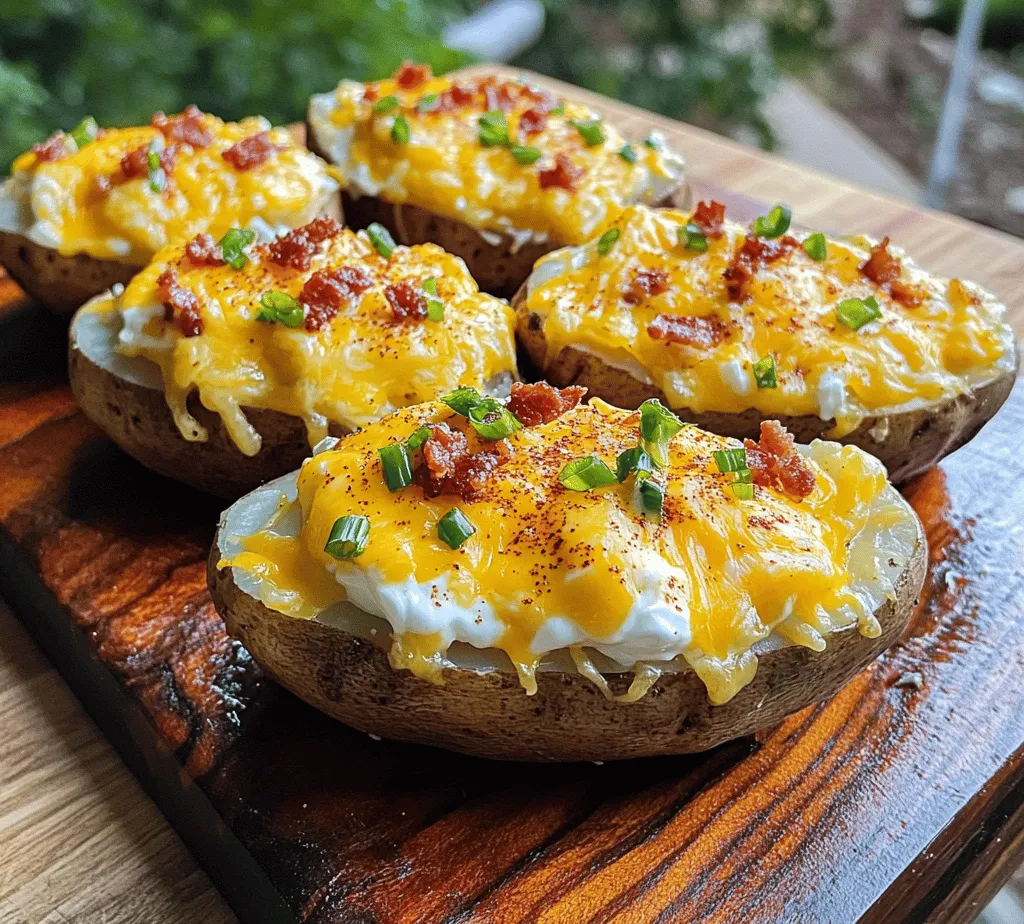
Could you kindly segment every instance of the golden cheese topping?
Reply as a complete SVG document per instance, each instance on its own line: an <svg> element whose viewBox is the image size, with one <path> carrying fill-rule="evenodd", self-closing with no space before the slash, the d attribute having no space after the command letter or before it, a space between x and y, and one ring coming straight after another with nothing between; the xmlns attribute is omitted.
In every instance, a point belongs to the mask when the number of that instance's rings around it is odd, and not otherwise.
<svg viewBox="0 0 1024 924"><path fill-rule="evenodd" d="M11 177L0 192L0 226L65 254L85 253L93 257L143 265L163 246L184 241L198 233L209 232L218 238L231 227L253 227L270 234L305 224L322 211L339 188L325 163L297 144L285 128L273 128L260 116L229 124L191 107L180 115L167 117L157 113L151 126L94 130L91 136L78 134L81 146L69 135L60 133L15 160Z"/></svg>
<svg viewBox="0 0 1024 924"><path fill-rule="evenodd" d="M587 677L595 674L588 654L596 650L639 675L645 687L678 656L702 677L713 703L726 702L755 675L756 648L771 637L822 651L832 630L853 625L870 637L880 632L874 611L894 595L894 582L921 539L913 512L888 484L881 464L858 449L818 442L798 462L812 479L802 500L774 488L754 487L750 499L741 499L731 473L723 473L713 453L738 444L692 427L684 427L668 442L666 467L655 472L666 493L660 517L637 508L635 477L587 490L570 490L559 480L568 462L593 454L615 470L617 455L638 446L640 413L620 410L596 400L544 423L515 430L500 447L481 438L467 420L440 402L401 410L307 461L297 479L300 526L289 536L273 524L249 537L231 565L268 583L263 602L298 618L309 618L332 599L323 575L335 575L335 596L389 621L393 634L391 665L437 680L450 644L460 642L507 653L528 693L536 689L535 672L545 653L568 648ZM469 453L497 453L503 461L465 497L428 489L421 448L412 453L414 480L402 490L388 490L378 450L404 443L421 428L441 425L465 435ZM365 549L340 561L325 549L340 518L366 518ZM454 507L461 511L473 531L456 550L443 540L441 523Z"/></svg>
<svg viewBox="0 0 1024 924"><path fill-rule="evenodd" d="M618 131L589 109L518 81L496 77L433 77L428 68L407 64L391 79L369 84L343 81L333 93L313 97L308 117L321 151L343 171L350 193L378 196L391 203L409 203L484 231L516 233L522 241L548 239L561 244L581 244L616 220L624 207L635 202L655 203L664 200L682 186L684 162L661 142L628 144Z"/></svg>
<svg viewBox="0 0 1024 924"><path fill-rule="evenodd" d="M629 208L616 224L616 241L556 252L539 260L529 281L525 311L541 319L550 363L567 347L591 353L662 390L672 407L693 412L741 412L752 407L763 415L813 415L836 422L830 436L842 436L856 428L863 418L946 400L1014 368L1016 359L1013 335L1001 303L972 283L935 277L920 270L887 241L875 244L864 238L826 239L822 234L784 234L770 239L721 218L721 206L702 202L695 213Z"/></svg>
<svg viewBox="0 0 1024 924"><path fill-rule="evenodd" d="M268 244L252 244L233 252L203 237L163 250L116 298L99 299L83 310L116 311L120 314L119 353L152 361L160 367L168 403L186 440L205 440L206 432L186 409L186 397L195 390L204 406L219 413L238 448L249 456L260 450L260 436L245 417L244 408L270 409L304 419L313 445L335 428L350 429L364 425L400 407L430 399L460 386L507 388L516 371L511 309L502 301L481 293L461 260L431 245L377 249L365 232L355 233L325 217Z"/></svg>

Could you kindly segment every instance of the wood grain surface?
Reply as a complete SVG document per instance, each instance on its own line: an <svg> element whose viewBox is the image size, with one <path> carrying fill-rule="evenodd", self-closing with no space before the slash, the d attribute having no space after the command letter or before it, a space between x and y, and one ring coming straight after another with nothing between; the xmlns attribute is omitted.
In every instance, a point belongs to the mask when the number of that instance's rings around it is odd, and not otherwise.
<svg viewBox="0 0 1024 924"><path fill-rule="evenodd" d="M526 766L469 759L426 748L374 741L331 721L269 684L241 646L227 638L206 593L203 564L218 511L216 502L150 474L125 457L82 417L62 380L63 331L6 287L0 295L0 443L0 580L4 593L244 921L362 922L465 921L874 921L967 920L1010 871L1024 845L1024 621L1024 526L1024 465L1016 450L1024 424L1024 385L978 438L907 491L928 529L932 562L926 591L904 640L825 705L809 708L767 733L702 755L602 765ZM1009 238L861 193L670 122L662 126L690 156L700 190L724 197L733 212L748 218L776 199L787 201L808 226L891 235L930 268L975 278L1007 298L1016 319L1024 317L1024 247ZM75 811L32 805L31 773L48 774L82 733L74 713L46 729L48 691L40 688L22 714L29 728L1 743L2 765L0 860L20 862L16 886L0 876L0 915L30 922L45 908L46 870L95 849L98 873L111 868L91 841L79 842ZM48 920L102 920L100 906L140 903L120 920L160 920L169 905L142 875L152 862L167 869L169 884L196 921L217 913L194 878L148 842L144 817L118 814L122 794L104 770L95 770L95 799L137 839L124 868L139 870L139 889L85 882L75 904L50 909ZM604 100L609 115L642 135L657 119ZM85 773L90 758L78 749L72 773ZM41 750L33 764L20 748Z"/></svg>

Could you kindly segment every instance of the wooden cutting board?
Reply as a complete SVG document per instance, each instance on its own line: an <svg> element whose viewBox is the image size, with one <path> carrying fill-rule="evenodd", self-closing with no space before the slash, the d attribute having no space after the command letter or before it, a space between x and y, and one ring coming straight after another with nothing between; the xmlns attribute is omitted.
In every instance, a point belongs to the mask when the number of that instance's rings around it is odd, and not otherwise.
<svg viewBox="0 0 1024 924"><path fill-rule="evenodd" d="M1024 464L1017 449L1024 427L1024 386L974 442L907 490L928 531L932 563L927 588L904 641L850 683L832 702L806 710L768 733L702 755L599 765L501 765L367 738L321 716L267 681L242 647L227 637L206 593L205 559L219 508L214 501L144 471L84 420L63 381L64 331L3 284L0 302L0 588L244 921L326 922L701 920L743 921L968 920L1024 855L1024 526ZM594 105L638 137L659 126L691 159L698 193L725 200L732 216L748 219L776 200L791 204L798 222L817 228L891 235L930 269L974 278L1003 295L1017 320L1024 318L1024 246L1014 239L852 189L690 128L539 78Z"/></svg>

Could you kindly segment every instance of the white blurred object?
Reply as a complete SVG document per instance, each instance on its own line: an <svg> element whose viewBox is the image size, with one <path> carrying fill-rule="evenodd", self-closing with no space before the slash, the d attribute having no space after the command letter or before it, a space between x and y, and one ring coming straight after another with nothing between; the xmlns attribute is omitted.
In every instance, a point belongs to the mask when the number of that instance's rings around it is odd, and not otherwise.
<svg viewBox="0 0 1024 924"><path fill-rule="evenodd" d="M470 53L490 61L507 61L531 45L540 37L544 24L544 10L540 0L495 0L467 18L451 25L444 31L443 40L449 47Z"/></svg>

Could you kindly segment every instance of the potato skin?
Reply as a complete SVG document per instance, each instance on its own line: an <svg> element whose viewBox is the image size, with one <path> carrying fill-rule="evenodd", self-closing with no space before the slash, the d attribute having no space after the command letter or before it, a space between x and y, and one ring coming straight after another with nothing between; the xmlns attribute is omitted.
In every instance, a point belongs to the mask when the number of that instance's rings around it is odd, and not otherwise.
<svg viewBox="0 0 1024 924"><path fill-rule="evenodd" d="M974 437L1005 401L1013 387L1016 370L941 403L894 414L865 418L856 429L837 441L857 446L885 463L891 482L901 484L923 472ZM668 405L668 400L658 387L638 381L626 371L609 366L600 357L567 347L551 362L548 358L542 319L526 309L525 283L511 302L517 316L517 337L522 365L525 358L539 376L560 387L575 384L587 386L590 394L623 408L637 408L645 399L656 398ZM712 432L728 437L757 439L763 415L751 408L739 413L714 412L694 413L684 408L673 408L682 418ZM822 437L834 424L815 416L782 416L778 418L800 444Z"/></svg>
<svg viewBox="0 0 1024 924"><path fill-rule="evenodd" d="M854 626L830 636L824 653L791 646L761 655L755 678L725 705L711 706L704 685L692 670L664 675L640 701L628 704L608 701L595 685L576 673L538 672L538 693L528 697L513 671L484 673L446 668L442 686L390 668L386 651L373 642L318 622L291 618L272 610L236 586L231 567L220 568L219 533L208 563L208 579L213 599L230 632L279 683L317 709L361 731L395 740L432 745L475 756L498 759L532 761L611 760L702 751L775 724L799 709L829 697L898 638L906 625L925 577L927 554L920 526L914 554L897 583L896 596L876 612L883 631L878 639L867 639ZM608 675L611 688L618 694L627 690L633 674Z"/></svg>
<svg viewBox="0 0 1024 924"><path fill-rule="evenodd" d="M349 226L358 230L376 222L386 227L398 243L407 245L434 243L464 260L470 273L482 290L499 297L511 298L529 275L536 260L550 252L565 246L564 242L550 241L526 244L515 251L511 234L498 233L499 243L489 243L475 227L457 220L440 216L412 204L393 204L374 196L356 196L342 191L343 207ZM686 207L689 201L689 188L684 180L675 192L651 207ZM320 146L312 127L307 121L306 130L307 143L311 151L330 163L330 158Z"/></svg>
<svg viewBox="0 0 1024 924"><path fill-rule="evenodd" d="M64 255L53 249L47 248L15 233L0 231L0 263L8 273L31 298L58 315L70 318L76 309L94 296L107 290L116 283L125 284L142 269L140 265L100 259L84 254Z"/></svg>

